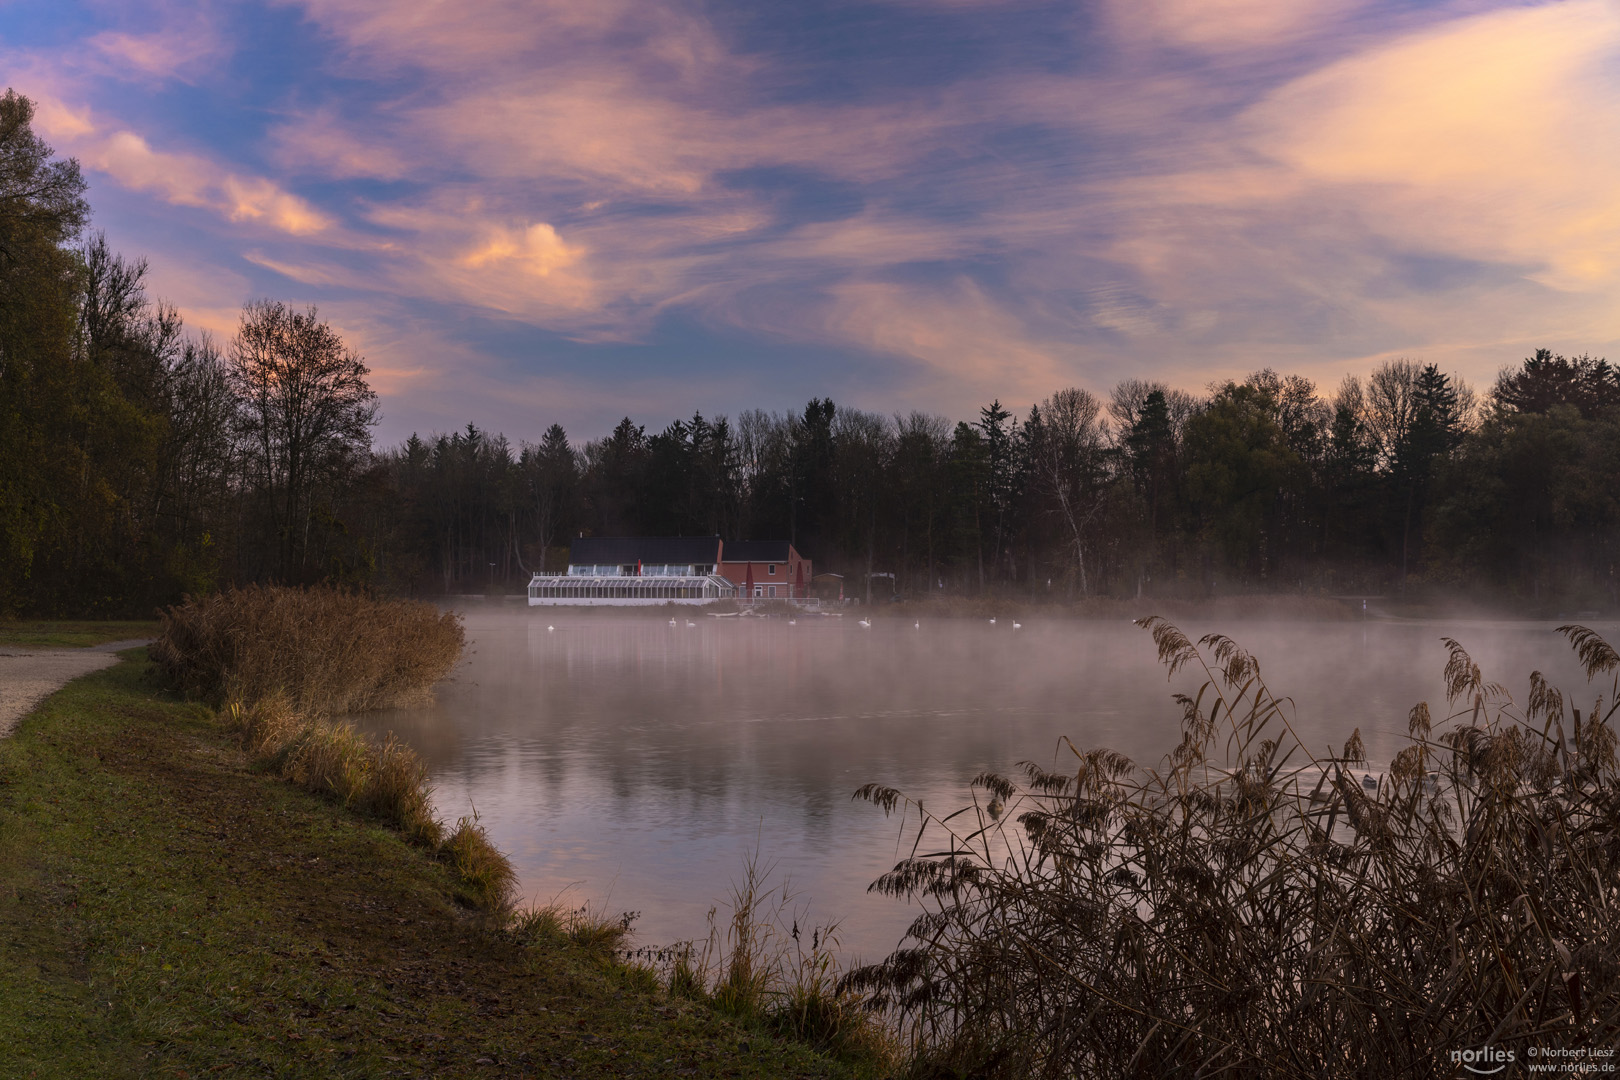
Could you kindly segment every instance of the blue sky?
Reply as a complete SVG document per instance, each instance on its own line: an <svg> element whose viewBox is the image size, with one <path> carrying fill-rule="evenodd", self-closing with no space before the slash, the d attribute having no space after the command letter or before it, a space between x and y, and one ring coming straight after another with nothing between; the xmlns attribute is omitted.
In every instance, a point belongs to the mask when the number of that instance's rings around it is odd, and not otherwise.
<svg viewBox="0 0 1620 1080"><path fill-rule="evenodd" d="M626 412L653 429L682 414L796 408L814 394L864 408L970 415L994 396L1019 409L1069 384L1104 392L1122 377L1154 378L1191 389L1264 366L1303 373L1327 388L1385 358L1414 356L1483 382L1537 346L1614 355L1620 324L1620 11L1612 0L1427 4L1348 0L1099 0L1086 4L980 0L797 3L300 0L263 4L0 0L0 58L7 84L38 101L40 132L86 167L97 220L116 247L151 259L153 291L177 304L190 325L228 339L242 302L262 295L317 305L368 359L384 404L381 440L472 423L531 439L554 420L580 438L599 436Z"/></svg>

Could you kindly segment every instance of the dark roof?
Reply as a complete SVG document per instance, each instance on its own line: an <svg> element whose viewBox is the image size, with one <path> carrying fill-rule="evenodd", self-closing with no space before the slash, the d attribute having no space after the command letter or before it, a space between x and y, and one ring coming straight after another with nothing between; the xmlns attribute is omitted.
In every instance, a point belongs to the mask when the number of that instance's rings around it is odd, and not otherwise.
<svg viewBox="0 0 1620 1080"><path fill-rule="evenodd" d="M723 559L728 562L769 562L784 563L789 561L790 542L785 541L728 541L723 546Z"/></svg>
<svg viewBox="0 0 1620 1080"><path fill-rule="evenodd" d="M570 542L570 563L580 565L624 565L638 563L664 565L716 564L721 541L718 536L704 537L579 537Z"/></svg>

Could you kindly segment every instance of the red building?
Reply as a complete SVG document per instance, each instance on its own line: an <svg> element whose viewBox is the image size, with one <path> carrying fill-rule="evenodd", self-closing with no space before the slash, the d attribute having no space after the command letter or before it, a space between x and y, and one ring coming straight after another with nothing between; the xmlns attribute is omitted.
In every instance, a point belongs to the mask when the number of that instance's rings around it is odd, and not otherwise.
<svg viewBox="0 0 1620 1080"><path fill-rule="evenodd" d="M802 557L788 541L733 541L722 544L717 573L738 587L737 598L799 600L809 597L812 574L812 562Z"/></svg>

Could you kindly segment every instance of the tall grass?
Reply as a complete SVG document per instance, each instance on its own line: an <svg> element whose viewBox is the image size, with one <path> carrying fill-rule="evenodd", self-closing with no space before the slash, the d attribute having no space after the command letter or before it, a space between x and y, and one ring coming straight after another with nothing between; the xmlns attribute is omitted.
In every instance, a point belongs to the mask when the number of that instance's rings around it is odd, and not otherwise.
<svg viewBox="0 0 1620 1080"><path fill-rule="evenodd" d="M761 865L756 851L745 858L742 879L734 883L722 917L720 904L708 911L708 937L701 943L690 941L666 949L641 949L625 954L624 959L660 970L668 992L706 1002L721 1012L768 1031L802 1042L871 1070L886 1071L899 1061L898 1047L882 1021L867 1010L859 993L840 986L838 923L811 925L789 882L771 885L772 868Z"/></svg>
<svg viewBox="0 0 1620 1080"><path fill-rule="evenodd" d="M164 613L162 633L149 650L158 667L175 689L220 701L244 751L261 766L292 783L398 828L411 841L432 848L452 867L461 900L504 920L509 916L516 885L516 872L473 815L449 829L434 816L427 770L415 752L391 735L379 743L362 736L351 724L329 718L338 714L406 702L423 696L458 660L465 640L458 618L421 603L380 600L333 588L298 589L252 586L189 601Z"/></svg>
<svg viewBox="0 0 1620 1080"><path fill-rule="evenodd" d="M187 601L163 613L161 631L148 653L174 689L221 704L230 701L256 702L278 697L302 716L334 715L405 704L421 698L456 664L465 643L459 618L422 602L376 599L334 587L295 588L253 585Z"/></svg>
<svg viewBox="0 0 1620 1080"><path fill-rule="evenodd" d="M1522 708L1483 675L1460 644L1447 638L1448 718L1435 724L1426 704L1411 709L1405 745L1380 772L1367 770L1358 729L1339 753L1311 754L1294 733L1292 704L1267 688L1257 660L1224 635L1192 641L1160 618L1142 620L1171 674L1189 665L1206 676L1196 696L1180 696L1182 740L1157 768L1145 769L1110 751L1069 748L1067 769L1024 763L1021 776L980 775L967 808L941 817L892 789L868 785L858 796L916 817L913 852L872 887L922 906L901 947L882 962L852 971L839 984L897 1019L921 1073L1003 1077L1251 1076L1278 1077L1425 1076L1456 1073L1462 1061L1526 1063L1532 1048L1612 1046L1620 1035L1620 787L1612 722L1620 697L1620 654L1588 628L1562 626L1591 680L1614 679L1585 715L1535 672Z"/></svg>

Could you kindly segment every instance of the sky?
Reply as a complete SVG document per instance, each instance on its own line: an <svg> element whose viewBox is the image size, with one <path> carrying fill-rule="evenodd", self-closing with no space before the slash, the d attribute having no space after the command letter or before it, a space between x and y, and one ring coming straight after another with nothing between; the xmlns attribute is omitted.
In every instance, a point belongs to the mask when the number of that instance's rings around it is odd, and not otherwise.
<svg viewBox="0 0 1620 1080"><path fill-rule="evenodd" d="M1325 389L1388 358L1413 357L1482 384L1536 349L1620 356L1620 0L1425 3L1394 0L797 0L792 4L667 0L330 0L217 3L178 0L0 0L2 82L37 102L37 131L84 166L95 222L116 249L149 259L151 292L175 304L190 326L228 340L243 302L263 296L317 308L367 360L384 409L378 440L476 425L531 441L555 421L579 439L601 436L624 414L655 431L678 416L798 409L813 395L865 409L971 417L994 397L1020 410L1068 385L1103 393L1124 377L1195 389L1263 367L1307 375Z"/></svg>

